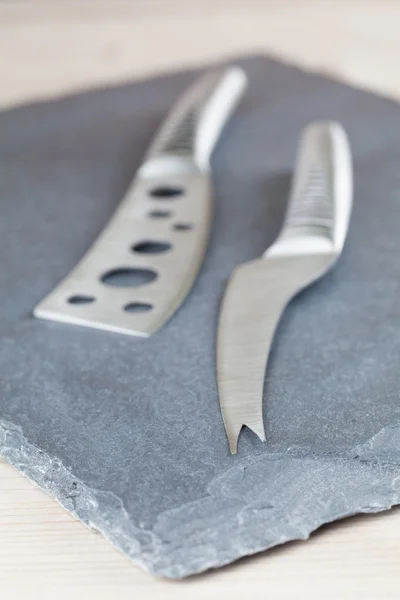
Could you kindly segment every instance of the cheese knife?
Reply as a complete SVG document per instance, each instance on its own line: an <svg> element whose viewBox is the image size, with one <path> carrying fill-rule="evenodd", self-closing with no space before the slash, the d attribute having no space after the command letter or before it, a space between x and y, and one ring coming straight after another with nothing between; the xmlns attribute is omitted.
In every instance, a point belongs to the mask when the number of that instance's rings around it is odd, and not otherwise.
<svg viewBox="0 0 400 600"><path fill-rule="evenodd" d="M132 184L108 224L80 262L55 289L35 307L34 315L40 318L138 336L147 337L160 328L178 308L190 290L202 262L209 234L212 209L212 192L210 168L210 158L221 131L245 90L247 78L243 70L237 66L209 71L193 84L177 104L157 134Z"/></svg>
<svg viewBox="0 0 400 600"><path fill-rule="evenodd" d="M233 271L223 298L219 321L217 345L217 376L220 405L231 453L236 454L239 434L243 426L250 428L261 440L265 441L262 407L264 377L271 345L278 322L289 301L299 292L325 274L333 265L340 255L346 238L352 203L352 172L350 148L344 129L337 122L314 122L307 126L301 135L286 217L278 238L262 257L239 266Z"/></svg>

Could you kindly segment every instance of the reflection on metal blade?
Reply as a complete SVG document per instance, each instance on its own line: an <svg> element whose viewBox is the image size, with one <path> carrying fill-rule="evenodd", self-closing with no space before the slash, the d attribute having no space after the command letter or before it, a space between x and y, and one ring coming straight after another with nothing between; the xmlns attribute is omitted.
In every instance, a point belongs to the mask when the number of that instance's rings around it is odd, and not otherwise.
<svg viewBox="0 0 400 600"><path fill-rule="evenodd" d="M232 275L226 290L221 309L218 336L217 350L218 384L221 409L228 438L231 452L236 454L238 437L242 427L246 426L256 433L261 440L265 441L265 436L262 411L262 403L265 371L275 331L281 316L291 297L308 284L317 271L322 275L331 261L333 255L321 255L316 258L312 256L292 258L277 257L268 260L260 259L239 266Z"/></svg>

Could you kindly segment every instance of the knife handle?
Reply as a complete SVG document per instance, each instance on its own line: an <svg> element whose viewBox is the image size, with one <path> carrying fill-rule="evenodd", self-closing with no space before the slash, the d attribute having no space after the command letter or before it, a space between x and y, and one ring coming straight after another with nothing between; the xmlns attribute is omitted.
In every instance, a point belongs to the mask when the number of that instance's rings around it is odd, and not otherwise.
<svg viewBox="0 0 400 600"><path fill-rule="evenodd" d="M188 90L172 111L156 137L147 157L147 162L163 157L184 157L193 159L197 166L201 169L208 169L211 154L223 127L227 121L242 96L247 85L247 78L245 73L240 67L229 67L207 73L199 78Z"/></svg>
<svg viewBox="0 0 400 600"><path fill-rule="evenodd" d="M272 254L329 251L334 251L338 256L343 247L347 232L352 202L352 169L350 149L347 136L342 126L332 121L311 123L303 130L298 148L295 173L286 216L281 233L271 250Z"/></svg>

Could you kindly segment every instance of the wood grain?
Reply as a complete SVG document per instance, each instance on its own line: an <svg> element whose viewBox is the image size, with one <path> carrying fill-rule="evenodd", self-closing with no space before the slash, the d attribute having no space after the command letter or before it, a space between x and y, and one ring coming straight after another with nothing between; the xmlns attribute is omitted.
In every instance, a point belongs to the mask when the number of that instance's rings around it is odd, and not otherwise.
<svg viewBox="0 0 400 600"><path fill-rule="evenodd" d="M148 0L70 1L0 2L0 106L4 108L16 104L149 75L198 63L243 53L269 52L308 68L325 71L364 87L400 98L399 38L400 4L397 0L257 0ZM8 599L109 600L170 598L175 600L241 598L284 600L306 598L310 600L398 600L400 596L400 508L380 515L354 518L323 528L308 541L289 544L212 573L177 582L155 580L136 568L97 533L86 528L14 469L0 460L0 596Z"/></svg>

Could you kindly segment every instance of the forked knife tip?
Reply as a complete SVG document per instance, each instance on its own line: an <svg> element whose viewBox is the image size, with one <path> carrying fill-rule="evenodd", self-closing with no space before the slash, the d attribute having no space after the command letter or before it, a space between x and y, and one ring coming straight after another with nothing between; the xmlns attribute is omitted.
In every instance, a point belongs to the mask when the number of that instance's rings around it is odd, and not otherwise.
<svg viewBox="0 0 400 600"><path fill-rule="evenodd" d="M226 429L227 436L228 438L229 448L232 455L237 455L237 450L238 442L241 430L245 426L255 433L262 442L266 442L266 438L263 424L260 426L251 426L244 423L238 429L229 431Z"/></svg>

